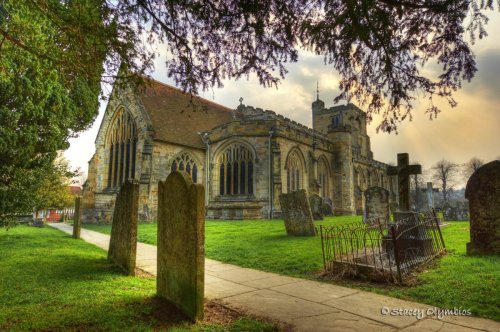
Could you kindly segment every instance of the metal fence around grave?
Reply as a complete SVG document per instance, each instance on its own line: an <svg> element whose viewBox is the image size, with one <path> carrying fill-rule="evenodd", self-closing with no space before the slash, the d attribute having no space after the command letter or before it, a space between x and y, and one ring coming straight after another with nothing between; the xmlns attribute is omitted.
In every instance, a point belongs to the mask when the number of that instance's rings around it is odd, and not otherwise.
<svg viewBox="0 0 500 332"><path fill-rule="evenodd" d="M325 272L340 277L345 275L373 280L384 280L390 282L401 282L412 270L429 261L445 250L445 246L439 225L439 219L434 210L419 214L417 218L410 218L393 223L387 223L378 219L370 220L365 223L355 223L339 226L320 227Z"/></svg>

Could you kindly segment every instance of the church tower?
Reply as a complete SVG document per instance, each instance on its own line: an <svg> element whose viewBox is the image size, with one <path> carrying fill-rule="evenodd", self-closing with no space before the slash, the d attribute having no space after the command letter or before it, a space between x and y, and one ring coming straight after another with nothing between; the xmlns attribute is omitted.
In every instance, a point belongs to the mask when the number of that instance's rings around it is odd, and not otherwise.
<svg viewBox="0 0 500 332"><path fill-rule="evenodd" d="M321 100L319 98L319 84L317 81L317 88L316 92L317 98L312 104L312 109L313 121L313 129L317 129L314 126L314 125L316 122L315 120L317 115L321 114L322 110L323 112L325 108L325 103Z"/></svg>

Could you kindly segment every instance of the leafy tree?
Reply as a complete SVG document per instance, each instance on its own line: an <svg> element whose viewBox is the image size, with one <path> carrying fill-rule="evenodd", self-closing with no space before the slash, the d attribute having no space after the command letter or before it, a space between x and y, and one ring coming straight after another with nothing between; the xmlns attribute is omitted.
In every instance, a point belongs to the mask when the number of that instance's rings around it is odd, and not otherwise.
<svg viewBox="0 0 500 332"><path fill-rule="evenodd" d="M474 172L481 167L484 163L484 161L476 157L474 157L462 165L462 174L463 178L467 181Z"/></svg>
<svg viewBox="0 0 500 332"><path fill-rule="evenodd" d="M63 157L59 156L52 164L35 167L30 169L22 168L14 172L9 186L0 186L0 227L4 226L8 227L15 224L15 215L30 213L50 208L56 208L61 209L72 205L73 199L68 187L77 173L70 170L68 163Z"/></svg>
<svg viewBox="0 0 500 332"><path fill-rule="evenodd" d="M0 204L0 220L14 213L31 211L34 206L35 193L41 185L40 180L55 170L53 163L58 151L67 147L69 137L89 126L97 114L103 62L108 52L106 30L102 22L102 9L96 1L8 1L0 1L0 191L2 200ZM99 31L103 35L100 39L91 35L86 35L86 31Z"/></svg>
<svg viewBox="0 0 500 332"><path fill-rule="evenodd" d="M444 159L439 161L435 166L431 168L431 175L433 180L440 184L440 188L443 198L445 204L448 202L450 193L453 191L453 187L456 185L457 177L459 174L460 169L459 165L450 161Z"/></svg>

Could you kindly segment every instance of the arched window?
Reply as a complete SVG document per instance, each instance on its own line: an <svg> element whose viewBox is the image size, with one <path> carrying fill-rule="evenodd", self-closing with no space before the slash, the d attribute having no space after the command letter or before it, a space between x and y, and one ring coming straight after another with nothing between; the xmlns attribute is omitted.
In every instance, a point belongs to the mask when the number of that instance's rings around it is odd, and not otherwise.
<svg viewBox="0 0 500 332"><path fill-rule="evenodd" d="M177 171L184 171L190 174L190 175L192 179L193 183L197 183L198 167L196 161L192 158L190 154L186 153L182 153L176 157L172 162L170 167L170 171L172 172Z"/></svg>
<svg viewBox="0 0 500 332"><path fill-rule="evenodd" d="M254 160L253 153L243 145L239 144L233 144L226 148L218 158L217 162L219 171L219 195L238 195L253 194Z"/></svg>
<svg viewBox="0 0 500 332"><path fill-rule="evenodd" d="M330 176L329 167L327 162L325 158L323 157L318 160L318 176L319 184L321 185L320 192L321 196L324 197L329 197L330 195L330 188L329 184Z"/></svg>
<svg viewBox="0 0 500 332"><path fill-rule="evenodd" d="M107 143L108 147L108 178L107 185L108 189L118 188L126 180L135 178L136 149L137 147L137 132L133 118L127 111L121 109L117 113L108 133Z"/></svg>
<svg viewBox="0 0 500 332"><path fill-rule="evenodd" d="M293 150L288 157L287 164L287 192L296 191L303 188L302 181L303 181L304 173L303 164L300 156L297 150Z"/></svg>

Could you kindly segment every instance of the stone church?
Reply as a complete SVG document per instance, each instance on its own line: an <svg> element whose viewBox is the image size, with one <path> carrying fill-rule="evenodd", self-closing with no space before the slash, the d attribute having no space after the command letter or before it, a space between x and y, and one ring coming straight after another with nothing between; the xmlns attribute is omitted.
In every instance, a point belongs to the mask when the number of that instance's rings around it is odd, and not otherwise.
<svg viewBox="0 0 500 332"><path fill-rule="evenodd" d="M151 79L144 87L136 90L114 87L95 142L97 150L89 162L88 179L84 185L83 200L83 222L111 222L116 193L125 179L134 179L140 183L140 220L156 220L158 181L166 179L170 172L180 170L188 172L194 182L204 184L206 191L206 218L231 219L278 218L281 214L279 194L305 188L309 194L317 194L332 202L335 215L350 215L362 213L363 191L372 186L381 186L389 190L394 200L397 183L392 177L386 176L387 165L374 159L366 129L366 114L353 104L327 108L319 98L312 103L312 129L274 112L241 104L234 110L204 99L190 96L175 88Z"/></svg>

